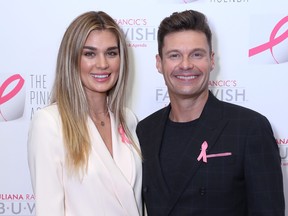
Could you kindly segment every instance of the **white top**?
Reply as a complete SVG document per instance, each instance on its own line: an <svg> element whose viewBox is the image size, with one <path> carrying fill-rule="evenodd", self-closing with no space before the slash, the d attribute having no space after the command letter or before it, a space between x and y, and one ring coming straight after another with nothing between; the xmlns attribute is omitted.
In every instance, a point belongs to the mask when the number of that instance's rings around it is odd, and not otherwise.
<svg viewBox="0 0 288 216"><path fill-rule="evenodd" d="M128 143L122 142L121 136L115 123L114 115L110 112L111 127L113 151L113 159L110 154L91 118L87 122L91 138L92 148L88 164L88 171L81 180L79 177L69 175L65 167L65 151L62 136L61 120L58 112L57 105L51 105L36 112L31 122L28 139L28 159L33 189L36 198L35 202L36 216L123 216L135 216L142 215L142 203L141 194L142 176L141 159L133 147ZM137 141L137 138L135 130L137 122L135 115L127 108L127 124L133 135Z"/></svg>

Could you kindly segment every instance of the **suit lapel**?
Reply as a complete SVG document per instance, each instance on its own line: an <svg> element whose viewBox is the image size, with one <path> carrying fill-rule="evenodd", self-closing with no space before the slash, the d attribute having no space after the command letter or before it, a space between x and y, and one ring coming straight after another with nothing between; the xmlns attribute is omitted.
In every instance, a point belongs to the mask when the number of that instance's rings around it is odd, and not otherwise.
<svg viewBox="0 0 288 216"><path fill-rule="evenodd" d="M190 181L196 173L199 168L203 163L203 160L198 161L197 158L200 153L202 144L205 140L208 144L207 153L211 150L217 141L218 138L227 124L228 120L222 119L222 106L220 102L210 93L209 98L199 119L198 125L194 133L194 137L187 150L186 153L181 162L179 168L184 177L179 178L175 180L173 192L170 194L170 198L167 205L166 213L163 215L168 215L173 209L175 205Z"/></svg>
<svg viewBox="0 0 288 216"><path fill-rule="evenodd" d="M156 121L154 126L151 126L156 129L154 131L153 129L153 134L151 134L151 143L154 143L153 148L150 153L154 155L153 164L152 163L153 169L150 170L153 171L152 175L150 176L154 176L157 177L152 179L159 182L156 183L159 187L158 189L160 193L161 193L166 196L165 197L169 198L169 192L168 187L164 179L164 177L162 171L160 160L160 154L162 139L164 132L166 123L171 109L170 105L168 105L161 114L158 120Z"/></svg>

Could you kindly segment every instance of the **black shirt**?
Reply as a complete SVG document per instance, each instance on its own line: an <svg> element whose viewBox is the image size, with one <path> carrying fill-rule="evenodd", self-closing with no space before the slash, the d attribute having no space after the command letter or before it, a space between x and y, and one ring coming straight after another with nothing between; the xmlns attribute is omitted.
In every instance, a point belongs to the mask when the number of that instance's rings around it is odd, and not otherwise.
<svg viewBox="0 0 288 216"><path fill-rule="evenodd" d="M187 145L193 145L193 137L195 129L197 126L197 120L181 123L177 122L173 122L168 118L167 123L165 128L163 141L161 145L160 157L160 161L162 169L162 173L167 185L170 190L174 188L173 183L173 179L181 178L181 173L179 172L179 168L181 160L186 152ZM196 151L199 152L201 151L198 149ZM196 149L200 147L195 146ZM196 155L191 155L192 157Z"/></svg>

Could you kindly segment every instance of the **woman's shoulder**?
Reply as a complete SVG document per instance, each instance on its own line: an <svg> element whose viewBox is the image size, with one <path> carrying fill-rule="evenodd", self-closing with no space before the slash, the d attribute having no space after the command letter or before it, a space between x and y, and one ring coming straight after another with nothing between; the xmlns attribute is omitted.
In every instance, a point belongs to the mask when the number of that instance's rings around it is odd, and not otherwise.
<svg viewBox="0 0 288 216"><path fill-rule="evenodd" d="M127 115L134 115L135 117L135 114L132 110L132 109L128 107L124 107L123 111L124 109L124 114Z"/></svg>
<svg viewBox="0 0 288 216"><path fill-rule="evenodd" d="M132 128L136 127L137 123L138 123L138 119L136 115L132 110L131 108L125 107L124 110L125 120L128 127L132 127Z"/></svg>
<svg viewBox="0 0 288 216"><path fill-rule="evenodd" d="M37 121L42 120L40 121L45 121L49 119L53 119L58 121L60 118L60 117L57 104L53 104L46 106L37 110L34 114L32 118L32 121Z"/></svg>
<svg viewBox="0 0 288 216"><path fill-rule="evenodd" d="M135 113L132 109L128 107L124 107L124 113L127 118L132 118L137 120L137 117Z"/></svg>

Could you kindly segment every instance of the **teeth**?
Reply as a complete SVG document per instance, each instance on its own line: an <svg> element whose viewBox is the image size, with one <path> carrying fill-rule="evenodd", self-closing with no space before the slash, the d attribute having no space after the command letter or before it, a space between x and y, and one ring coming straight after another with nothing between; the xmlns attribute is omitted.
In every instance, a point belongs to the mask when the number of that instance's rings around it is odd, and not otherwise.
<svg viewBox="0 0 288 216"><path fill-rule="evenodd" d="M91 75L95 78L99 78L100 79L107 78L109 76L107 75Z"/></svg>
<svg viewBox="0 0 288 216"><path fill-rule="evenodd" d="M195 76L177 76L177 78L182 79L191 80L189 79L194 79L197 77Z"/></svg>

